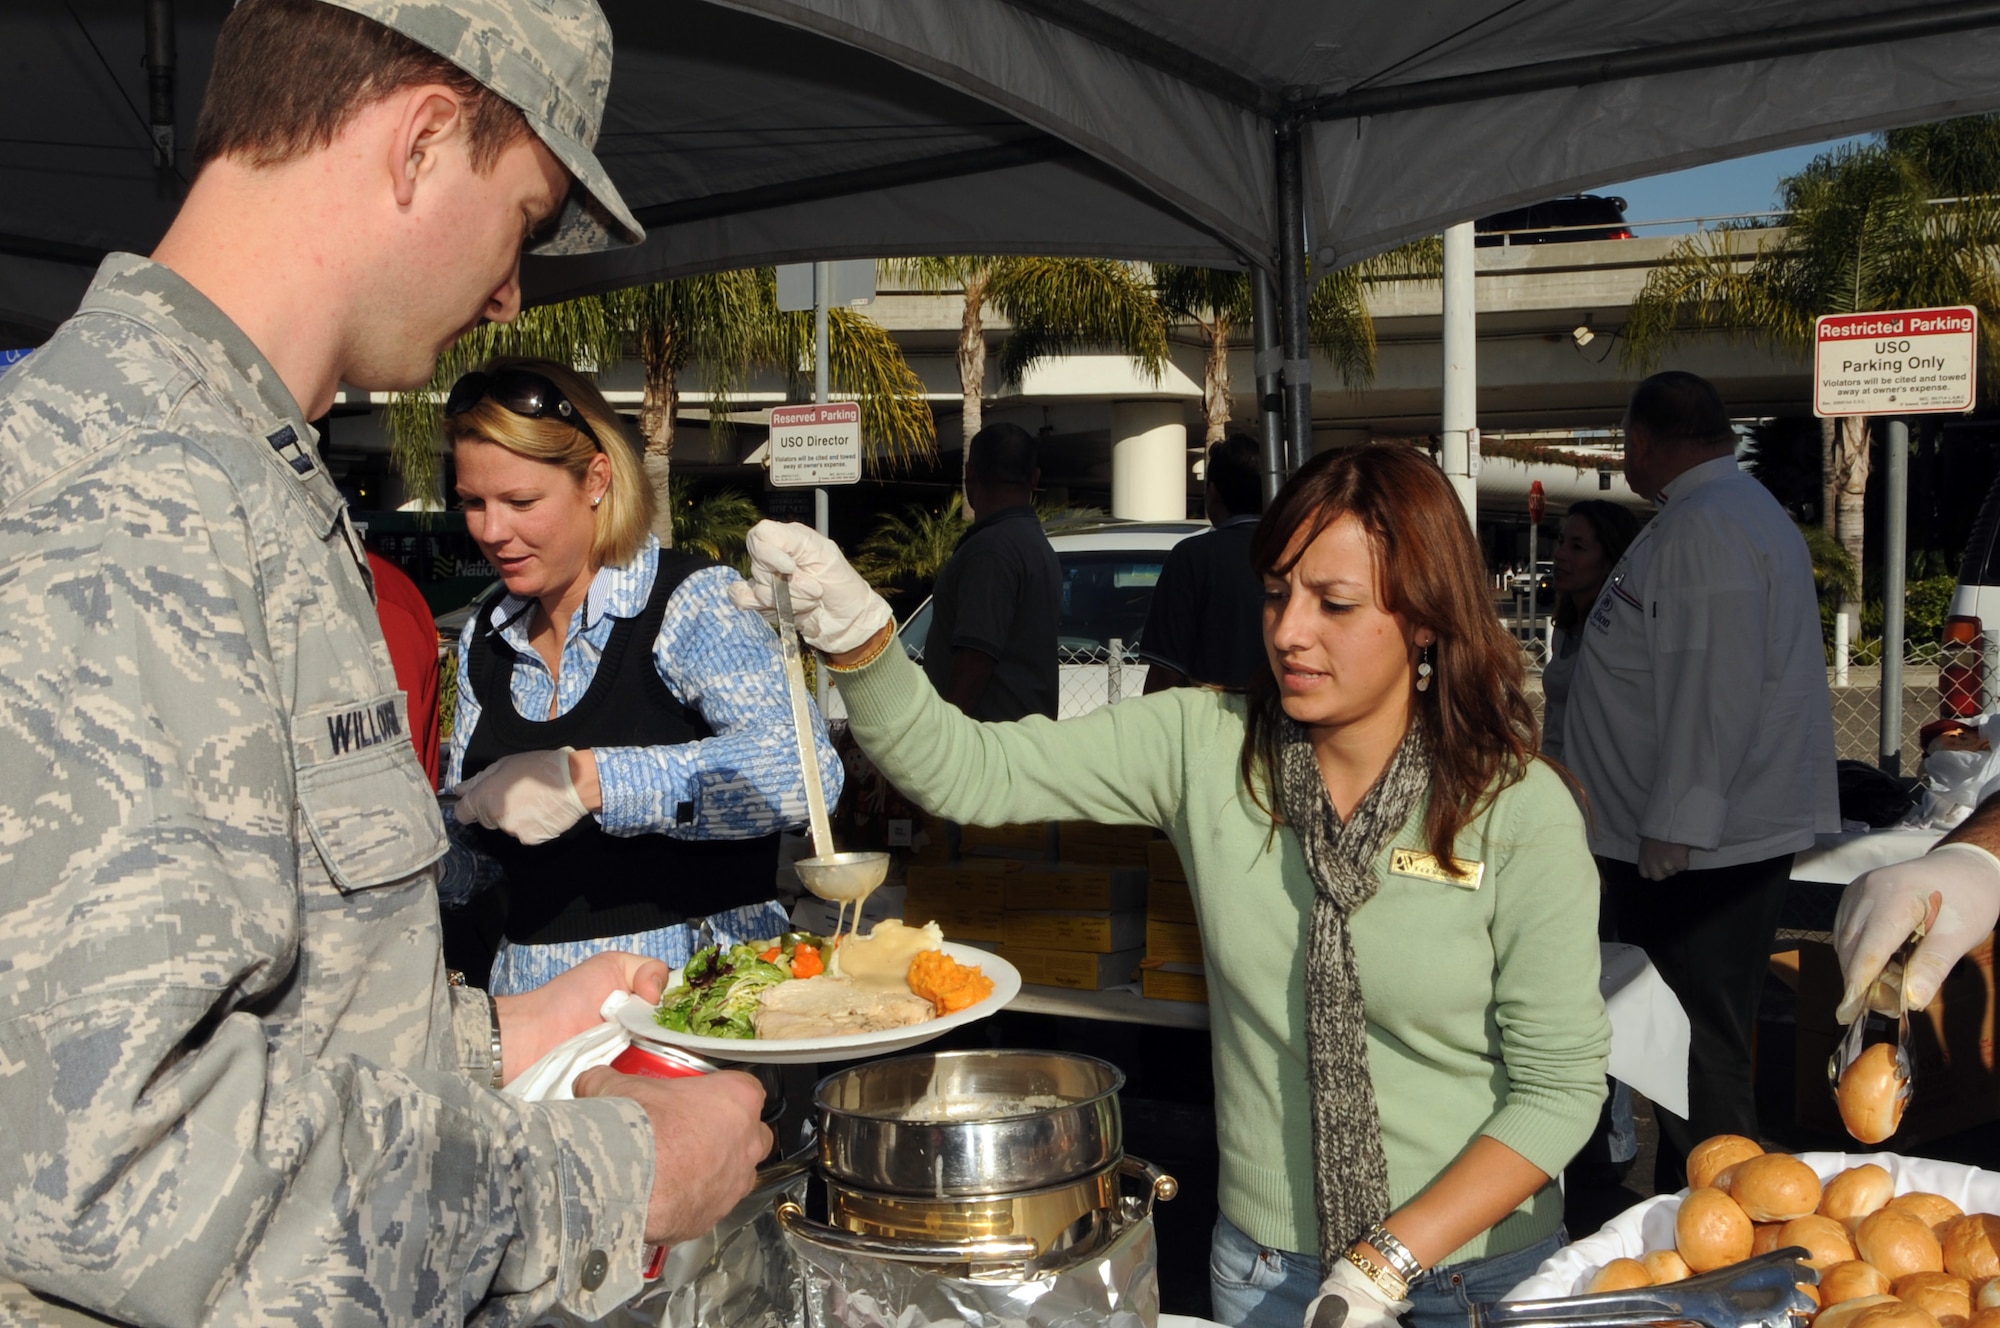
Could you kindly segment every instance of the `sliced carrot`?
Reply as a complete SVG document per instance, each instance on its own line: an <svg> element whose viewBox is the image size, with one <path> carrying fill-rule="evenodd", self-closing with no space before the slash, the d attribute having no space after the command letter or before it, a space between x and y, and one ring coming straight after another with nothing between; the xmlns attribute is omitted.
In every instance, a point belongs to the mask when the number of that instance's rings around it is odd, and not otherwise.
<svg viewBox="0 0 2000 1328"><path fill-rule="evenodd" d="M778 963L783 955L782 947L774 946L760 955L760 959L769 963Z"/></svg>
<svg viewBox="0 0 2000 1328"><path fill-rule="evenodd" d="M794 978L808 978L819 975L825 970L820 952L816 947L802 942L795 945L792 962L792 970Z"/></svg>

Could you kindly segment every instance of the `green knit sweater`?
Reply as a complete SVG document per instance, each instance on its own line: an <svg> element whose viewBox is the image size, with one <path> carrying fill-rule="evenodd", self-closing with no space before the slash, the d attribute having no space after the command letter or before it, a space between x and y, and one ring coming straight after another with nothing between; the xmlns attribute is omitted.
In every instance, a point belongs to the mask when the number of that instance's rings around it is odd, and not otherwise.
<svg viewBox="0 0 2000 1328"><path fill-rule="evenodd" d="M1222 1212L1256 1242L1288 1251L1316 1252L1304 976L1313 887L1296 840L1257 809L1237 775L1246 719L1242 697L1186 687L1130 700L1073 720L978 724L943 701L901 649L893 647L864 669L837 677L855 737L890 780L934 814L967 824L994 825L1057 819L1158 826L1171 838L1193 883L1210 993ZM1351 934L1368 1015L1370 1067L1378 1100L1393 1204L1402 1205L1430 1184L1477 1135L1490 1135L1554 1177L1588 1137L1604 1095L1609 1029L1598 987L1597 877L1576 803L1555 773L1539 761L1459 836L1456 857L1485 865L1476 889L1390 871L1395 848L1424 849L1421 807L1380 858L1381 890L1353 916ZM1552 1234L1561 1220L1561 1195L1553 1183L1442 1263L1508 1252Z"/></svg>

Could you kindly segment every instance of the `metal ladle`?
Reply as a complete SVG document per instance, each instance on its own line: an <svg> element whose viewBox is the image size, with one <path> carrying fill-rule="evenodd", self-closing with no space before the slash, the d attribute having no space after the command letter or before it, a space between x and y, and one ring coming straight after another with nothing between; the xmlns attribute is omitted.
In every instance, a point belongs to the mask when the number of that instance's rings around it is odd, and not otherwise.
<svg viewBox="0 0 2000 1328"><path fill-rule="evenodd" d="M791 599L789 575L775 579L774 598L782 653L789 687L792 715L806 793L814 855L793 864L803 885L815 896L842 905L862 900L885 880L889 863L888 853L873 851L839 852L835 850L821 774L815 753L800 647Z"/></svg>

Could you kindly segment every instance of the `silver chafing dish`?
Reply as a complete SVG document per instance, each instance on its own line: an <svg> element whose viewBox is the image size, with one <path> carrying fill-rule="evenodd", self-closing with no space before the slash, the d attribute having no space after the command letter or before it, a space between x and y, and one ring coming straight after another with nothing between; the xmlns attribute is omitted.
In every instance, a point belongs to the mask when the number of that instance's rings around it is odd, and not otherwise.
<svg viewBox="0 0 2000 1328"><path fill-rule="evenodd" d="M773 1209L799 1269L805 1323L811 1328L920 1328L927 1323L1032 1325L1089 1322L1132 1328L1158 1319L1157 1254L1150 1215L1154 1201L1173 1198L1177 1184L1144 1161L1124 1155L1117 1095L1124 1077L1116 1067L1092 1058L1045 1051L960 1051L917 1054L855 1066L823 1078L813 1093L819 1129L818 1173L825 1187L827 1220L818 1222L795 1198L782 1197Z"/></svg>

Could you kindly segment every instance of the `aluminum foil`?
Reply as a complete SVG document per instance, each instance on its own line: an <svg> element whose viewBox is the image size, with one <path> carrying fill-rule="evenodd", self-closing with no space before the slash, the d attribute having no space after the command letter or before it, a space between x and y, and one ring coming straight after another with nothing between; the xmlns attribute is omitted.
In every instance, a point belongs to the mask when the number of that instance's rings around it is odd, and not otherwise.
<svg viewBox="0 0 2000 1328"><path fill-rule="evenodd" d="M1157 1244L1151 1216L1141 1216L1122 1226L1096 1254L1068 1267L1015 1280L945 1276L925 1265L842 1253L797 1236L785 1235L800 1278L805 1328L1062 1328L1085 1324L1107 1328L1155 1328L1159 1313Z"/></svg>
<svg viewBox="0 0 2000 1328"><path fill-rule="evenodd" d="M594 1325L619 1328L797 1328L802 1323L795 1267L773 1211L780 1195L802 1202L810 1176L800 1173L781 1185L768 1186L753 1192L707 1234L671 1248L661 1277L635 1299ZM560 1315L542 1322L576 1324L582 1321Z"/></svg>

